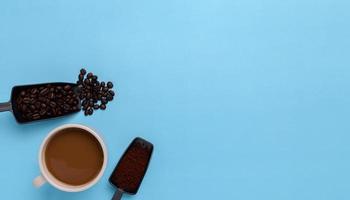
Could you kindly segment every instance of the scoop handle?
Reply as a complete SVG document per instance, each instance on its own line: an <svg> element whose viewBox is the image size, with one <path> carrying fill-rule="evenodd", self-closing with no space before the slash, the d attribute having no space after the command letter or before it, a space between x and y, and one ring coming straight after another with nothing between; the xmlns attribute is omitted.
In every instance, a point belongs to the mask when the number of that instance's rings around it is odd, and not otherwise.
<svg viewBox="0 0 350 200"><path fill-rule="evenodd" d="M0 103L0 112L9 111L13 110L12 109L12 107L11 102L7 102L3 103Z"/></svg>
<svg viewBox="0 0 350 200"><path fill-rule="evenodd" d="M122 196L123 192L122 190L118 189L117 190L114 195L112 199L113 200L120 200Z"/></svg>

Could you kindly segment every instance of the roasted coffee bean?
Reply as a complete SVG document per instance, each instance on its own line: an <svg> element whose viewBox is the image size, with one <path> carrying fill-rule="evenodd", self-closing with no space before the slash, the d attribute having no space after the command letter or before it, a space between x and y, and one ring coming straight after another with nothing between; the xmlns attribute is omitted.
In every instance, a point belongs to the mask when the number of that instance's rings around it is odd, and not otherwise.
<svg viewBox="0 0 350 200"><path fill-rule="evenodd" d="M50 93L48 97L51 99L54 99L55 98L55 94L54 93Z"/></svg>
<svg viewBox="0 0 350 200"><path fill-rule="evenodd" d="M21 91L20 94L23 98L26 94L26 92L25 91Z"/></svg>
<svg viewBox="0 0 350 200"><path fill-rule="evenodd" d="M85 79L84 82L85 85L89 85L90 84L90 80L89 79Z"/></svg>
<svg viewBox="0 0 350 200"><path fill-rule="evenodd" d="M95 112L94 111L90 106L87 110L89 115L91 115Z"/></svg>
<svg viewBox="0 0 350 200"><path fill-rule="evenodd" d="M65 87L64 85L64 89L66 92L71 90L71 86L70 85L66 85Z"/></svg>
<svg viewBox="0 0 350 200"><path fill-rule="evenodd" d="M92 78L93 74L93 72L92 74L91 72L87 74L87 78Z"/></svg>
<svg viewBox="0 0 350 200"><path fill-rule="evenodd" d="M70 110L70 106L68 104L64 104L63 107L64 110L66 111Z"/></svg>
<svg viewBox="0 0 350 200"><path fill-rule="evenodd" d="M84 76L86 73L86 71L83 67L80 71L80 74Z"/></svg>
<svg viewBox="0 0 350 200"><path fill-rule="evenodd" d="M113 90L111 90L107 92L112 96L115 96L115 94Z"/></svg>
<svg viewBox="0 0 350 200"><path fill-rule="evenodd" d="M51 107L54 108L58 105L53 101L51 101L50 104Z"/></svg>
<svg viewBox="0 0 350 200"><path fill-rule="evenodd" d="M105 110L106 109L106 105L105 104L101 104L100 107L101 110Z"/></svg>
<svg viewBox="0 0 350 200"><path fill-rule="evenodd" d="M42 116L45 116L46 112L46 110L41 110L39 114Z"/></svg>
<svg viewBox="0 0 350 200"><path fill-rule="evenodd" d="M30 103L30 98L26 97L23 99L24 104L25 103Z"/></svg>
<svg viewBox="0 0 350 200"><path fill-rule="evenodd" d="M33 111L37 110L36 109L36 108L33 104L28 107Z"/></svg>
<svg viewBox="0 0 350 200"><path fill-rule="evenodd" d="M41 103L38 101L36 102L34 103L36 104L34 104L37 109L39 109L41 107Z"/></svg>
<svg viewBox="0 0 350 200"><path fill-rule="evenodd" d="M32 118L35 120L40 118L40 114L36 113L32 115Z"/></svg>
<svg viewBox="0 0 350 200"><path fill-rule="evenodd" d="M108 82L107 85L107 87L111 89L112 87L113 89L113 83L112 82Z"/></svg>
<svg viewBox="0 0 350 200"><path fill-rule="evenodd" d="M107 97L102 97L101 102L103 104L107 104L108 102L106 98Z"/></svg>
<svg viewBox="0 0 350 200"><path fill-rule="evenodd" d="M40 91L40 95L44 96L45 95L49 92L49 89L47 88L45 88Z"/></svg>
<svg viewBox="0 0 350 200"><path fill-rule="evenodd" d="M31 95L32 94L34 95L38 93L38 89L37 88L33 88L31 91Z"/></svg>
<svg viewBox="0 0 350 200"><path fill-rule="evenodd" d="M106 101L112 101L113 100L113 96L111 95L107 95L106 99L108 100Z"/></svg>
<svg viewBox="0 0 350 200"><path fill-rule="evenodd" d="M94 104L93 108L96 110L99 109L99 105L98 104Z"/></svg>
<svg viewBox="0 0 350 200"><path fill-rule="evenodd" d="M26 106L25 104L21 106L21 110L24 112L28 111L27 110L27 104Z"/></svg>

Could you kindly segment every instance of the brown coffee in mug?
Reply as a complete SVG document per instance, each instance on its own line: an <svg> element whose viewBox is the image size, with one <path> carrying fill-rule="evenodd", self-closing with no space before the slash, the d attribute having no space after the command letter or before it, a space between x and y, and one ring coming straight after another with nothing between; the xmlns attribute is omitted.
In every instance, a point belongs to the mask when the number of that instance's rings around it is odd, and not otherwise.
<svg viewBox="0 0 350 200"><path fill-rule="evenodd" d="M40 147L38 158L41 174L33 180L33 185L38 188L47 183L62 191L71 192L78 192L86 190L96 184L102 177L108 161L107 148L101 136L92 128L79 124L65 124L50 131L43 141Z"/></svg>
<svg viewBox="0 0 350 200"><path fill-rule="evenodd" d="M100 143L94 136L84 129L73 127L71 128L62 129L50 138L46 146L44 154L45 163L48 171L58 180L69 185L79 186L90 182L100 173L104 160L104 154Z"/></svg>

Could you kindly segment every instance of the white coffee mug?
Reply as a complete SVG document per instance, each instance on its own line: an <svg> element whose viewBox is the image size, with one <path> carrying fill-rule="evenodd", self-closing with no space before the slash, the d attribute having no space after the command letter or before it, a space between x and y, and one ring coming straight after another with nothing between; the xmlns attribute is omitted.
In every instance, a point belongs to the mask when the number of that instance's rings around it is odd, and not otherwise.
<svg viewBox="0 0 350 200"><path fill-rule="evenodd" d="M40 176L36 177L33 181L34 186L39 187L43 185L43 184L47 182L56 188L63 191L70 192L78 192L83 191L91 187L99 181L103 174L105 170L107 163L107 150L106 146L101 137L97 132L90 128L86 126L78 124L67 124L58 127L51 131L46 137L42 143L39 152L39 163L41 174ZM54 135L62 130L68 128L76 128L81 129L86 131L95 137L98 141L103 151L104 160L101 168L97 176L93 179L87 183L79 186L74 185L70 185L59 180L52 175L49 171L46 166L45 159L45 152L47 144Z"/></svg>

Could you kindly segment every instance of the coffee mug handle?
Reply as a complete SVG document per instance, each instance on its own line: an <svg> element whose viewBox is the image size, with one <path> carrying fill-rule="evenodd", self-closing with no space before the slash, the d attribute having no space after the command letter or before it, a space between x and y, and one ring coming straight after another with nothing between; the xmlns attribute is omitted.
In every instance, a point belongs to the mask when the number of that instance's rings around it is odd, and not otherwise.
<svg viewBox="0 0 350 200"><path fill-rule="evenodd" d="M41 175L37 176L33 181L33 185L37 188L41 187L42 185L46 183L46 179Z"/></svg>

